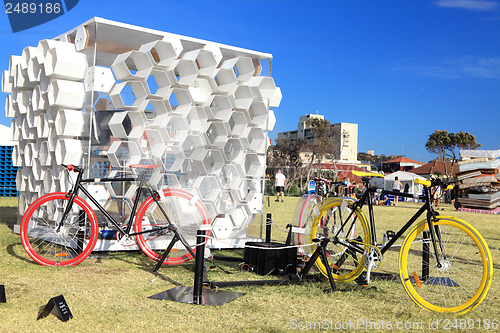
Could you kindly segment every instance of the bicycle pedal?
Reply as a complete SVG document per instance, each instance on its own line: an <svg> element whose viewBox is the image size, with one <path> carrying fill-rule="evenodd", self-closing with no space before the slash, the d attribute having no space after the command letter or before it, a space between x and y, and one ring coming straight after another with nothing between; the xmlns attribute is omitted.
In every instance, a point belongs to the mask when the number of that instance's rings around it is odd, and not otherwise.
<svg viewBox="0 0 500 333"><path fill-rule="evenodd" d="M359 276L359 277L355 279L355 282L359 285L364 287L368 287L369 282L367 280L365 276Z"/></svg>
<svg viewBox="0 0 500 333"><path fill-rule="evenodd" d="M388 238L389 239L390 239L396 236L396 233L394 231L388 230L387 229L386 234Z"/></svg>

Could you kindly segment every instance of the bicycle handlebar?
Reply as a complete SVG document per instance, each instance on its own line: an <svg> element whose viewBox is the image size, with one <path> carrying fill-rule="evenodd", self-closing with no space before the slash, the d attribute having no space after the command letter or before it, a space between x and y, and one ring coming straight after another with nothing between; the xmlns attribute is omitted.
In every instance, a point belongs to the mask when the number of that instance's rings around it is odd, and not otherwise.
<svg viewBox="0 0 500 333"><path fill-rule="evenodd" d="M440 178L430 181L432 180L418 179L418 178L414 180L415 183L424 185L426 187L439 186L444 185ZM444 190L452 190L454 187L454 185L450 184L448 184Z"/></svg>
<svg viewBox="0 0 500 333"><path fill-rule="evenodd" d="M77 172L77 173L82 171L82 168L81 168L77 166L75 166L71 164L68 165L62 164L61 165L66 168L71 172L72 171Z"/></svg>
<svg viewBox="0 0 500 333"><path fill-rule="evenodd" d="M433 183L429 180L416 178L415 180L414 178L414 182L417 184L421 184L425 186L426 187L430 187L432 184Z"/></svg>

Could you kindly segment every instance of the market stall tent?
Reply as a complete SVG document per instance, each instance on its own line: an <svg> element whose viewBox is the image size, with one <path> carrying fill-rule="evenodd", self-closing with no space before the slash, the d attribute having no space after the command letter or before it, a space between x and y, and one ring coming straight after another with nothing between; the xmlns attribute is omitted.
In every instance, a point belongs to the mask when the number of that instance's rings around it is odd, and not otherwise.
<svg viewBox="0 0 500 333"><path fill-rule="evenodd" d="M399 171L386 175L384 178L384 190L392 190L392 185L396 176L403 185L403 193L405 188L408 184L408 193L421 194L423 190L423 185L419 184L416 184L414 180L417 179L426 180L426 178L410 172Z"/></svg>

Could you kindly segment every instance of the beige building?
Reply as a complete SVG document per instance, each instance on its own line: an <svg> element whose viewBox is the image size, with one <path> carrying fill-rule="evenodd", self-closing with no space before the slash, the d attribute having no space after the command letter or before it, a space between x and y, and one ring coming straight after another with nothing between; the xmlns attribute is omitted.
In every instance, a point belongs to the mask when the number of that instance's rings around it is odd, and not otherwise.
<svg viewBox="0 0 500 333"><path fill-rule="evenodd" d="M336 159L342 161L357 162L358 130L358 124L341 122L333 124L331 126L332 133L335 141L337 156L326 155L323 160L325 163ZM293 131L283 132L278 133L278 139L283 138L287 138L291 140L302 139L306 140L307 143L311 143L313 139L313 134L307 123L310 119L319 119L323 120L325 119L323 115L313 114L308 114L299 118L298 129ZM307 151L302 153L304 163L307 162L310 155Z"/></svg>

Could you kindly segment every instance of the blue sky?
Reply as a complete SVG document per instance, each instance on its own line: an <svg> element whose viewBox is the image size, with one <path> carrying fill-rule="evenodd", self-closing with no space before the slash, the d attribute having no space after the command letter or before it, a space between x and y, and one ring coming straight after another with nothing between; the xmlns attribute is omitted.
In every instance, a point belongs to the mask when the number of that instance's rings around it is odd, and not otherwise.
<svg viewBox="0 0 500 333"><path fill-rule="evenodd" d="M318 112L332 122L353 122L359 124L358 151L375 150L376 154L402 154L417 160L426 161L436 157L425 150L425 141L436 128L456 132L469 130L486 149L500 149L500 0L429 0L407 1L394 0L376 1L368 0L328 1L244 0L179 1L155 0L106 0L102 1L80 0L77 6L59 18L29 30L12 34L6 13L2 11L0 22L0 69L7 69L10 54L20 55L25 46L36 46L39 40L57 36L96 16L131 24L241 47L273 54L272 75L284 94L280 107L275 109L277 124L271 135L272 140L282 131L294 130L301 115ZM0 123L10 126L10 121L1 111ZM3 109L5 95L1 94L0 105Z"/></svg>

